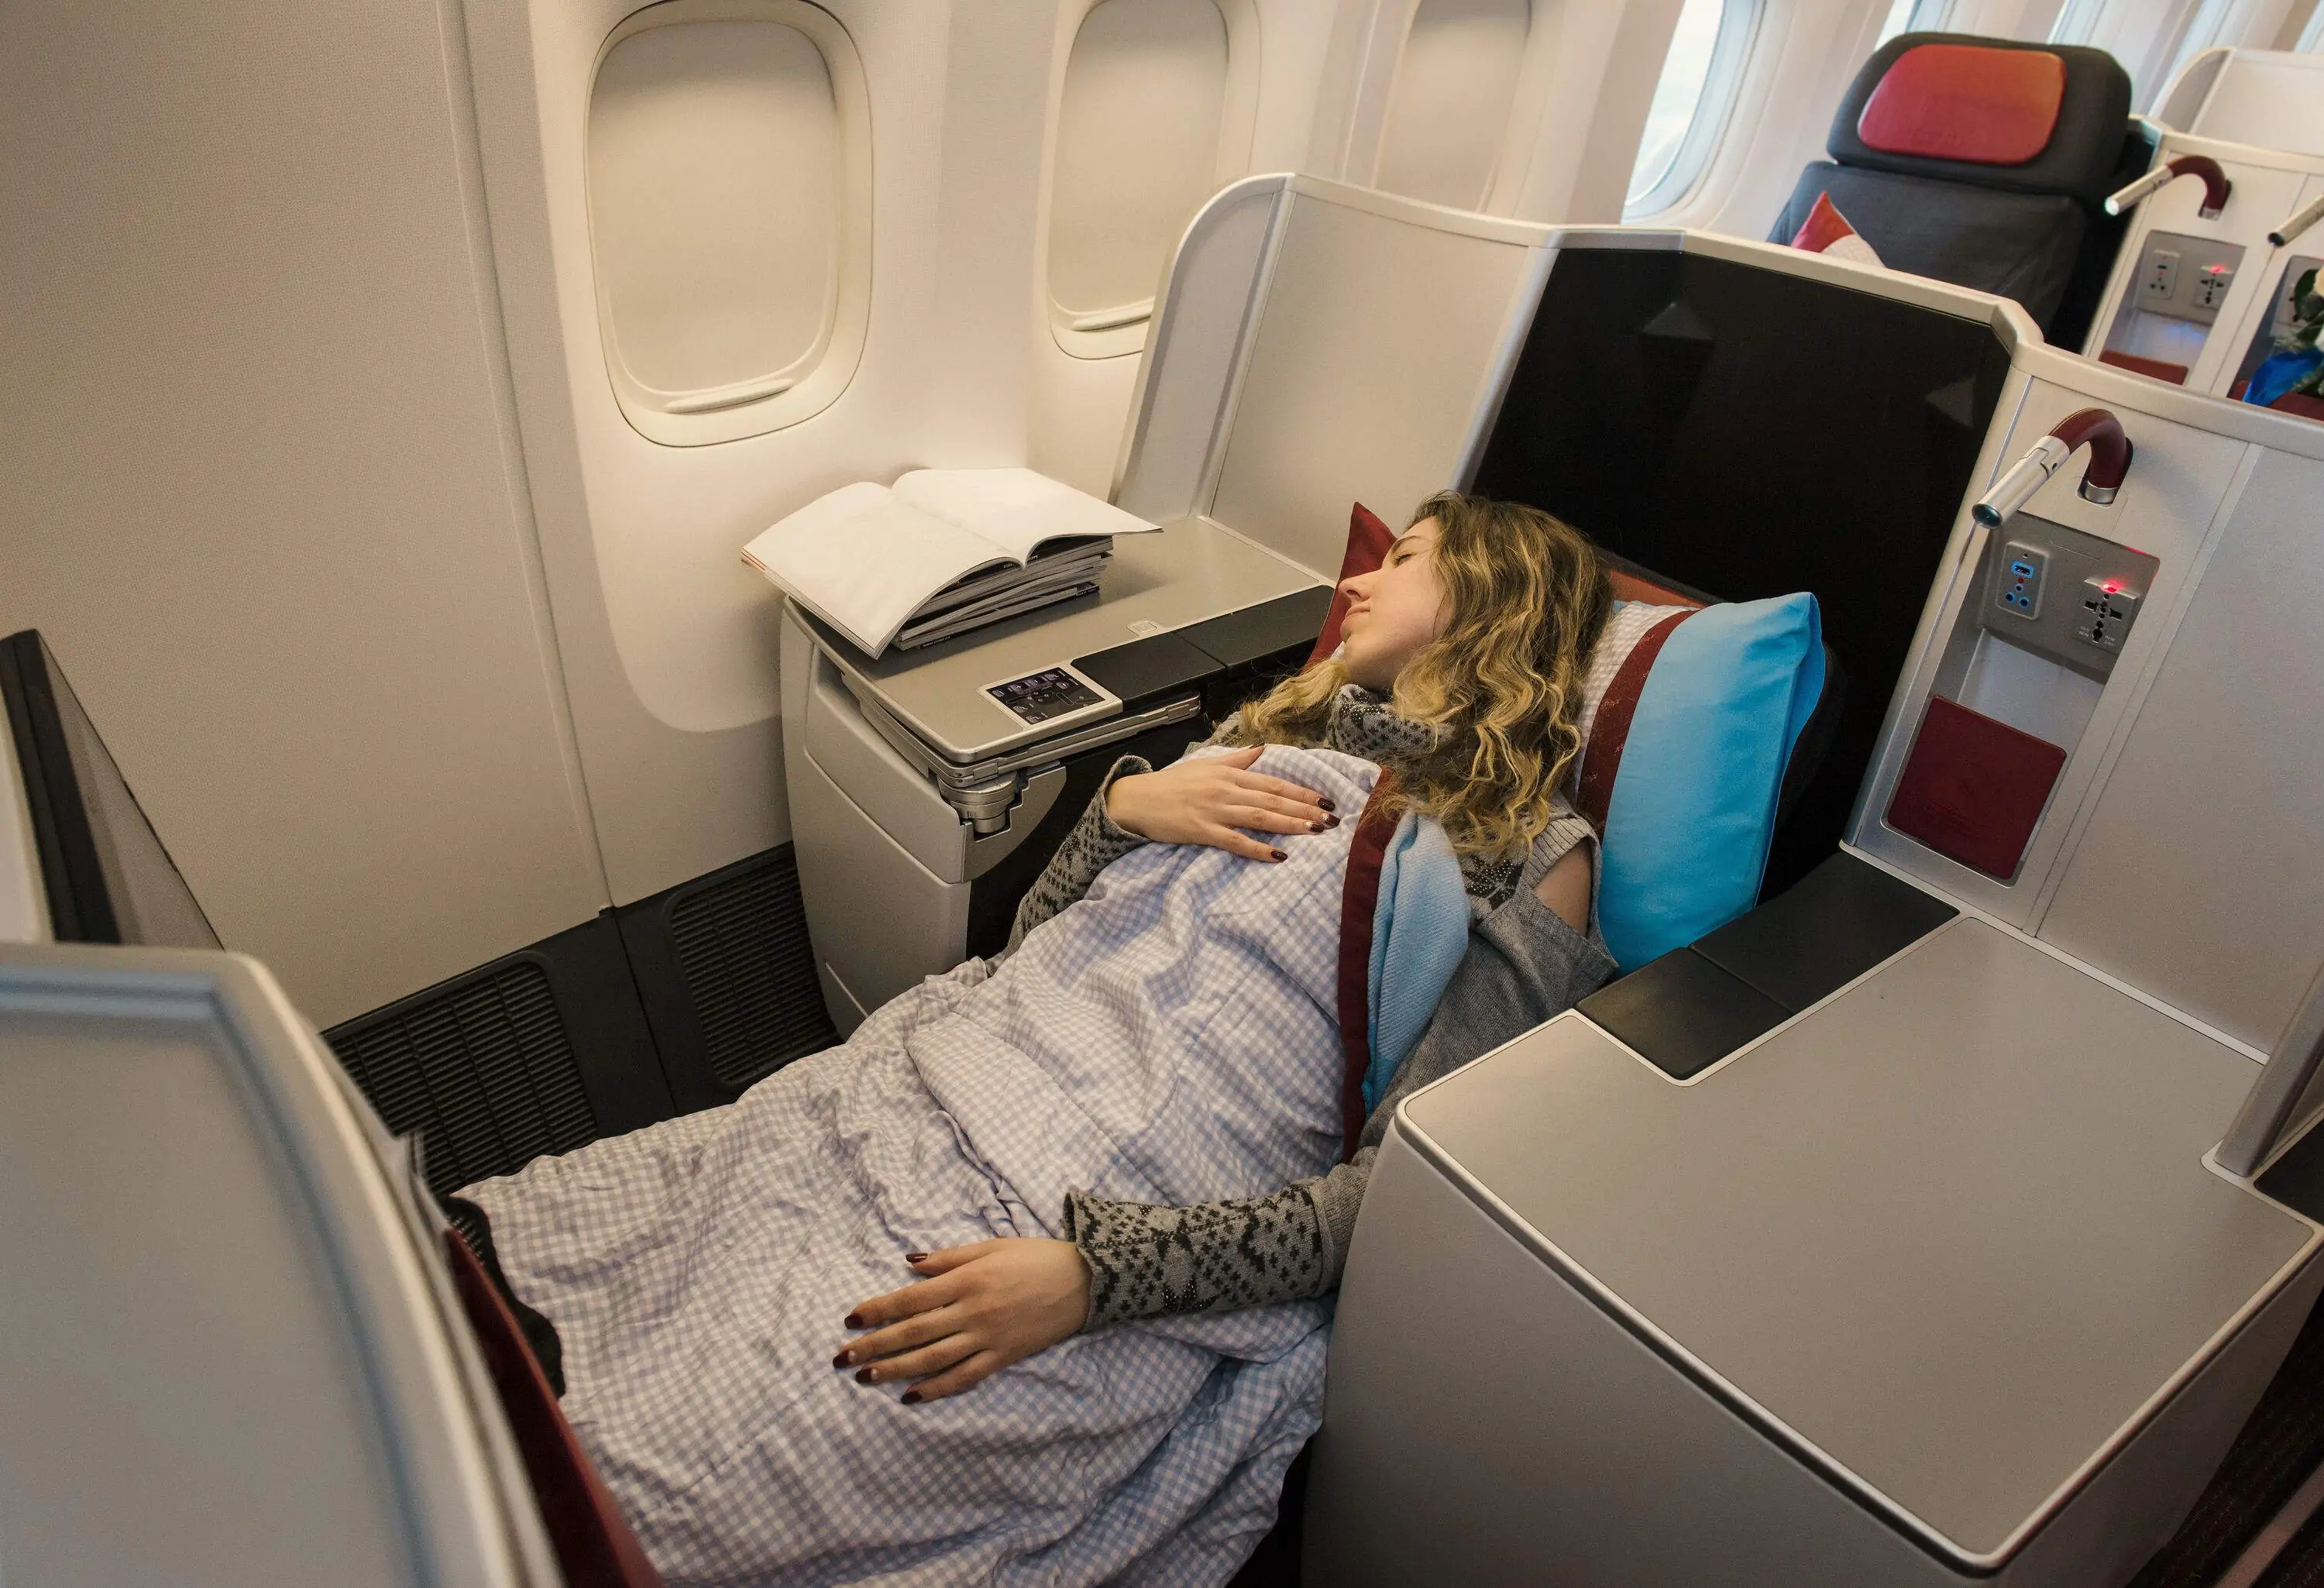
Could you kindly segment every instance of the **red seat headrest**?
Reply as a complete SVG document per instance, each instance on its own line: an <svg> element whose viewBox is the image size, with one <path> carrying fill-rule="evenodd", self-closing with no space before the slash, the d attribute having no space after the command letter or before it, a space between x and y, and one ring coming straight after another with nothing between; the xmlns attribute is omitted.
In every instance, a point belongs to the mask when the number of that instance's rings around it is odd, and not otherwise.
<svg viewBox="0 0 2324 1588"><path fill-rule="evenodd" d="M1972 44L1923 43L1904 51L1881 78L1859 115L1857 134L1867 146L1885 152L2001 166L2023 165L2043 153L2056 126L2066 84L2065 62L2052 51L2032 50L2004 50Z"/></svg>
<svg viewBox="0 0 2324 1588"><path fill-rule="evenodd" d="M1859 70L1834 115L1826 144L1831 159L1840 166L1950 181L2006 192L2069 195L2092 209L2116 186L2129 132L2130 79L2119 64L2103 51L2081 46L2027 43L1999 38L1922 32L1903 34L1879 47Z"/></svg>

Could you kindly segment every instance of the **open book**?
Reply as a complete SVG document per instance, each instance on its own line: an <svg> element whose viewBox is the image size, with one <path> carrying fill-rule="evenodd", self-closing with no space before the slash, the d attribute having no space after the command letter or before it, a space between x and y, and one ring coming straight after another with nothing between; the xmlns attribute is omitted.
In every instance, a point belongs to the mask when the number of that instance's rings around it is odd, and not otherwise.
<svg viewBox="0 0 2324 1588"><path fill-rule="evenodd" d="M743 559L873 658L892 645L908 650L1093 590L1111 555L1113 535L1152 531L1156 526L1028 468L914 470L889 487L863 482L829 493L777 522L744 547Z"/></svg>

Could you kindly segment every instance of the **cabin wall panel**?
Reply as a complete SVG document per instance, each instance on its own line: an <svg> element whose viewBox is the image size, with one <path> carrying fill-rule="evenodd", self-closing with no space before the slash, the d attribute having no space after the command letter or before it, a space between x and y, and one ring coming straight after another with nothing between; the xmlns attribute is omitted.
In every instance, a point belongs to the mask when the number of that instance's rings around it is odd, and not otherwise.
<svg viewBox="0 0 2324 1588"><path fill-rule="evenodd" d="M1167 245L1153 249L1141 297L1157 288L1184 226L1216 190L1250 172L1336 169L1349 109L1343 78L1353 67L1370 0L1217 0L1228 31L1229 54L1216 160L1211 180L1184 208ZM1093 494L1106 494L1116 469L1148 321L1097 332L1074 332L1056 299L1051 270L1061 169L1072 174L1061 141L1071 53L1092 0L1045 0L1054 33L1041 54L1047 74L1038 260L1028 355L1031 373L1029 457L1031 466Z"/></svg>
<svg viewBox="0 0 2324 1588"><path fill-rule="evenodd" d="M267 961L305 1011L325 1025L588 919L607 902L561 722L550 639L495 380L500 369L475 267L445 20L432 5L364 0L309 9L226 0L197 8L12 6L0 11L0 355L13 402L0 440L1 628L42 627L223 937Z"/></svg>
<svg viewBox="0 0 2324 1588"><path fill-rule="evenodd" d="M1533 14L1529 0L1425 0L1414 13L1397 64L1382 133L1376 183L1381 189L1453 208L1476 210L1487 205L1508 136Z"/></svg>
<svg viewBox="0 0 2324 1588"><path fill-rule="evenodd" d="M2305 531L2324 492L2324 463L2272 451L2262 453L2172 638L2169 652L2131 727L2041 928L2043 937L2261 1048L2273 1045L2324 955L2324 863L2312 821L2286 820L2287 812L2312 811L2324 780L2324 736L2317 733L2315 702L2324 696L2324 650L2285 640L2315 632L2313 593L2324 580L2324 545Z"/></svg>
<svg viewBox="0 0 2324 1588"><path fill-rule="evenodd" d="M1534 222L1583 224L1619 220L1629 171L1683 0L1535 0L1491 17L1466 15L1449 32L1421 0L1380 0L1361 38L1351 85L1323 99L1317 144L1336 146L1338 159L1319 164L1314 173L1447 202L1437 188L1452 175L1445 158L1456 143L1471 170L1479 145L1493 150L1487 187L1467 208ZM1455 75L1444 57L1494 28L1508 37L1511 13L1522 9L1525 20L1517 58L1490 73L1473 61L1457 69L1476 79L1475 91L1460 105L1433 104L1429 115L1478 117L1489 125L1428 131L1435 157L1425 162L1438 184L1416 183L1409 113L1437 96L1412 78ZM1480 0L1464 0L1457 12L1472 13Z"/></svg>
<svg viewBox="0 0 2324 1588"><path fill-rule="evenodd" d="M467 0L493 235L540 535L585 769L613 900L624 904L770 847L789 836L777 719L775 602L768 585L739 562L739 548L766 525L837 485L921 466L969 466L1026 462L1034 205L1054 9L1045 1L829 3L862 60L872 110L872 227L870 320L862 357L848 387L826 410L776 432L697 448L658 447L624 423L611 393L595 306L582 137L590 70L603 41L633 4Z"/></svg>

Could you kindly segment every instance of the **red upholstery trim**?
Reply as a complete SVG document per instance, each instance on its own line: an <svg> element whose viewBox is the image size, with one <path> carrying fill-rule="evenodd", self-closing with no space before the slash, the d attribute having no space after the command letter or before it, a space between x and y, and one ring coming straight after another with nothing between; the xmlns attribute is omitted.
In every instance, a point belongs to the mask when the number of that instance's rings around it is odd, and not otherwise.
<svg viewBox="0 0 2324 1588"><path fill-rule="evenodd" d="M2187 365L2104 349L2099 355L2099 361L2172 383L2184 384L2190 370Z"/></svg>
<svg viewBox="0 0 2324 1588"><path fill-rule="evenodd" d="M661 1580L579 1445L513 1316L466 1242L456 1231L446 1231L446 1247L454 1283L501 1402L567 1588L661 1588Z"/></svg>
<svg viewBox="0 0 2324 1588"><path fill-rule="evenodd" d="M1368 801L1353 836L1343 887L1337 976L1337 1002L1343 1064L1342 1099L1343 1123L1342 1163L1354 1155L1367 1119L1361 1083L1370 1064L1369 1030L1369 972L1380 875L1386 846L1397 826L1381 809L1383 791L1389 786L1390 775L1383 771Z"/></svg>
<svg viewBox="0 0 2324 1588"><path fill-rule="evenodd" d="M1622 755L1636 709L1655 660L1676 626L1692 614L1692 611L1675 614L1643 634L1622 663L1598 709L1585 749L1577 803L1580 812L1602 836Z"/></svg>
<svg viewBox="0 0 2324 1588"><path fill-rule="evenodd" d="M1640 602L1654 605L1678 606L1699 610L1702 604L1700 600L1661 586L1646 577L1617 569L1609 569L1609 576L1615 599L1627 602Z"/></svg>
<svg viewBox="0 0 2324 1588"><path fill-rule="evenodd" d="M1339 582L1379 569L1397 537L1387 524L1359 502L1353 505ZM1350 603L1344 592L1335 592L1314 649L1305 667L1312 667L1327 659L1341 642L1342 628Z"/></svg>
<svg viewBox="0 0 2324 1588"><path fill-rule="evenodd" d="M2067 78L2064 60L2048 51L1931 43L1915 46L1897 57L1866 103L1856 130L1864 145L1884 152L1991 165L2023 165L2044 151L2057 125Z"/></svg>
<svg viewBox="0 0 2324 1588"><path fill-rule="evenodd" d="M1940 696L1932 695L1886 817L1887 826L1941 854L2005 882L2014 876L2068 755L2065 750Z"/></svg>
<svg viewBox="0 0 2324 1588"><path fill-rule="evenodd" d="M1822 253L1840 238L1858 235L1852 226L1831 202L1828 191L1820 193L1807 217L1790 241L1789 246L1801 251Z"/></svg>
<svg viewBox="0 0 2324 1588"><path fill-rule="evenodd" d="M2092 407L2076 411L2054 425L2049 434L2061 442L2070 453L2088 444L2091 454L2082 479L2082 487L2118 488L2124 481L2135 451L2116 417L2105 409Z"/></svg>
<svg viewBox="0 0 2324 1588"><path fill-rule="evenodd" d="M2202 155L2182 155L2169 162L2166 168L2176 177L2192 175L2205 182L2205 198L2199 208L2199 218L2217 218L2232 194L2233 183L2217 160Z"/></svg>

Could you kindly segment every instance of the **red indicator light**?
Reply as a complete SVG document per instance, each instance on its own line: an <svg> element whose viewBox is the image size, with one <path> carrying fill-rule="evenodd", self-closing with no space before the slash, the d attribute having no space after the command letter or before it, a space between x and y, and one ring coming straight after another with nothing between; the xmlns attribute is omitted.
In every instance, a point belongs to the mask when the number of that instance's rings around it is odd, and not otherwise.
<svg viewBox="0 0 2324 1588"><path fill-rule="evenodd" d="M2122 587L2118 582L2107 582L2102 587L2107 594L2118 594Z"/></svg>

